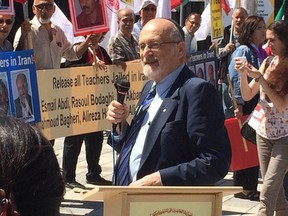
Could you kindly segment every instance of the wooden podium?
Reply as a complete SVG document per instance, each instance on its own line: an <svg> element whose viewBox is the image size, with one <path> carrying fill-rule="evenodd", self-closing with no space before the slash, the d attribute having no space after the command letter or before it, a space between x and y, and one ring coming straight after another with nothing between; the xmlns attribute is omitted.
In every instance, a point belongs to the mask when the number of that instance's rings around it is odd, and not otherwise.
<svg viewBox="0 0 288 216"><path fill-rule="evenodd" d="M192 216L196 215L215 216L222 216L222 197L228 195L242 191L242 187L221 186L223 187L215 186L203 187L205 186L197 187L172 187L168 186L156 187L151 186L143 187L134 187L126 186L122 187L118 186L100 186L86 193L82 197L82 201L104 201L104 216L165 216L169 215L178 216Z"/></svg>

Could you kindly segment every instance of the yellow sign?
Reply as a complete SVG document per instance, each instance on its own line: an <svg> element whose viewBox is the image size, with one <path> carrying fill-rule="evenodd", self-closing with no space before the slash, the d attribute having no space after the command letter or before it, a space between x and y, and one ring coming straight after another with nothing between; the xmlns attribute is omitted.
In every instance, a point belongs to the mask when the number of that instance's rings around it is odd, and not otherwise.
<svg viewBox="0 0 288 216"><path fill-rule="evenodd" d="M135 107L138 101L143 84L147 81L147 77L143 75L140 61L127 63L127 68L125 74L121 68L114 65L108 66L108 71L98 70L93 66L81 67L76 67L53 70L41 70L37 71L37 77L41 118L41 122L37 124L44 134L47 139L52 139L70 135L74 135L109 129L112 127L106 119L107 107L112 100L117 100L117 94L114 86L115 80L122 78L129 80L131 86L126 96L125 101L130 110L130 116L134 114Z"/></svg>
<svg viewBox="0 0 288 216"><path fill-rule="evenodd" d="M219 39L223 37L222 17L222 12L221 7L220 0L211 0L210 3L211 24L211 39L214 40Z"/></svg>

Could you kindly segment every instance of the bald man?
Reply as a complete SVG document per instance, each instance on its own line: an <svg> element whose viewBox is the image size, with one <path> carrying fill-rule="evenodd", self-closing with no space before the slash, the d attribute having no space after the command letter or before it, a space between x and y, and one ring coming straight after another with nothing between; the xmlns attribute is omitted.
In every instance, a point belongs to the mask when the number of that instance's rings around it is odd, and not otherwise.
<svg viewBox="0 0 288 216"><path fill-rule="evenodd" d="M231 154L229 141L224 126L224 115L218 100L216 89L207 82L193 74L185 64L185 48L184 35L180 26L171 20L163 19L153 19L146 24L141 31L139 40L140 56L144 73L150 80L145 85L136 109L136 114L129 126L126 121L128 114L128 106L113 100L108 107L107 120L111 123L116 124L121 123L121 128L127 128L121 132L118 128L115 132L121 139L115 139L122 148L115 168L114 185L148 186L167 185L213 185L225 176L229 170Z"/></svg>
<svg viewBox="0 0 288 216"><path fill-rule="evenodd" d="M133 27L135 20L135 16L134 11L128 8L123 8L125 9L120 9L118 12L118 23L119 29L115 36L113 36L109 39L108 48L108 53L114 65L115 64L121 66L124 71L127 67L125 62L137 59L139 59L139 52L138 43L136 39L133 35L132 33Z"/></svg>

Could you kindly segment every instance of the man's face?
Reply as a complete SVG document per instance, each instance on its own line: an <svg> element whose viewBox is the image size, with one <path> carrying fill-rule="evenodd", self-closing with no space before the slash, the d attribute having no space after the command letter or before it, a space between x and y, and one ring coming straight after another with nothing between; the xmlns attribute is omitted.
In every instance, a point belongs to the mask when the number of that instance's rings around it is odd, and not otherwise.
<svg viewBox="0 0 288 216"><path fill-rule="evenodd" d="M133 14L124 12L123 13L122 17L118 20L118 22L120 31L124 34L131 34L131 33L133 30L134 23L135 19Z"/></svg>
<svg viewBox="0 0 288 216"><path fill-rule="evenodd" d="M214 79L214 74L213 71L214 73L213 66L211 65L209 65L208 69L209 79L212 80Z"/></svg>
<svg viewBox="0 0 288 216"><path fill-rule="evenodd" d="M174 25L166 20L159 20L153 19L144 26L140 33L139 42L140 52L140 56L143 68L143 71L146 76L158 83L165 77L177 68L180 64L179 62L183 63L185 56L185 45L183 41L180 42L175 40L171 35L171 25Z"/></svg>
<svg viewBox="0 0 288 216"><path fill-rule="evenodd" d="M0 15L0 41L4 41L6 39L10 32L13 26L14 20L14 19L13 15Z"/></svg>
<svg viewBox="0 0 288 216"><path fill-rule="evenodd" d="M157 9L155 5L151 4L149 5L144 8L140 10L140 16L142 21L144 25L149 21L150 21L150 20L155 18Z"/></svg>
<svg viewBox="0 0 288 216"><path fill-rule="evenodd" d="M82 10L85 14L89 15L89 14L93 13L93 12L95 8L96 3L95 0L79 0L79 3Z"/></svg>
<svg viewBox="0 0 288 216"><path fill-rule="evenodd" d="M239 30L241 25L244 21L247 16L247 14L245 13L246 12L240 9L237 9L233 12L232 17L233 23L236 30Z"/></svg>
<svg viewBox="0 0 288 216"><path fill-rule="evenodd" d="M34 0L34 4L32 10L33 8L33 12L36 16L41 24L46 24L50 22L50 19L55 11L54 0Z"/></svg>
<svg viewBox="0 0 288 216"><path fill-rule="evenodd" d="M201 16L197 15L193 15L189 17L185 20L185 26L187 30L187 31L190 35L194 35L194 34L199 28L201 24Z"/></svg>
<svg viewBox="0 0 288 216"><path fill-rule="evenodd" d="M25 99L27 94L28 94L28 92L27 83L22 79L18 79L16 83L18 92L20 99Z"/></svg>
<svg viewBox="0 0 288 216"><path fill-rule="evenodd" d="M7 90L6 92L5 89L2 87L0 87L0 105L5 104L8 100Z"/></svg>

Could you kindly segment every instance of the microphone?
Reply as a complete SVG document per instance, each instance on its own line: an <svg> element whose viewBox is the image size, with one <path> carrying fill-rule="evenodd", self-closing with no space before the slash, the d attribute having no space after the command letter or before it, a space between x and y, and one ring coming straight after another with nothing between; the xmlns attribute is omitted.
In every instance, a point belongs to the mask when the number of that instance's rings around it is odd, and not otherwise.
<svg viewBox="0 0 288 216"><path fill-rule="evenodd" d="M124 78L120 78L122 79L117 79L114 84L115 87L117 92L117 101L121 103L122 105L124 102L125 96L128 91L130 87L130 82ZM113 124L113 132L116 128L117 124Z"/></svg>

